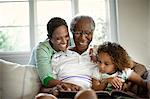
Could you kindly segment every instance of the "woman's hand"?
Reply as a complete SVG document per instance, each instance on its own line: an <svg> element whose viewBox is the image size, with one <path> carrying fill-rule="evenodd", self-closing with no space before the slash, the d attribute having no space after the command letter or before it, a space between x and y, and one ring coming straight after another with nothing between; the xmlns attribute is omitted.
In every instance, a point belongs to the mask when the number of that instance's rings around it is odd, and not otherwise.
<svg viewBox="0 0 150 99"><path fill-rule="evenodd" d="M77 85L69 83L63 83L65 82L58 84L57 87L59 91L77 91L81 90L81 87Z"/></svg>
<svg viewBox="0 0 150 99"><path fill-rule="evenodd" d="M60 93L58 92L65 91L78 91L82 89L80 86L73 84L69 83L65 83L63 82L59 84L55 87L53 87L53 89L51 91L52 94L56 96Z"/></svg>

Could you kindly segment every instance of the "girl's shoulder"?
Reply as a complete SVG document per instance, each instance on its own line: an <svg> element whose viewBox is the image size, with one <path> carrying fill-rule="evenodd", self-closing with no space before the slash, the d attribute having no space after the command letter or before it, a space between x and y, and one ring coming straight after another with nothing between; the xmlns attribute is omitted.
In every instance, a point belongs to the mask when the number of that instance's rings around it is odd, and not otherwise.
<svg viewBox="0 0 150 99"><path fill-rule="evenodd" d="M118 76L119 76L124 79L128 79L132 73L134 71L130 68L126 68L120 72L118 72Z"/></svg>

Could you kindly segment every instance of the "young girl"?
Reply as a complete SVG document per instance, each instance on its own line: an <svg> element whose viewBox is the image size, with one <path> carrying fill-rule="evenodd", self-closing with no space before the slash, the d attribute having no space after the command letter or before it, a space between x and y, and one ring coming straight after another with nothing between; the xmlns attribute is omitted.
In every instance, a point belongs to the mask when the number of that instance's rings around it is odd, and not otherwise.
<svg viewBox="0 0 150 99"><path fill-rule="evenodd" d="M112 89L113 88L123 90L122 85L123 87L124 82L128 81L126 80L133 82L138 85L144 88L147 88L147 82L145 81L137 74L132 70L129 68L132 67L132 62L128 54L125 49L118 44L116 43L106 42L99 46L99 47L97 51L97 61L99 68L99 74L96 78L96 79L93 79L93 86L92 86L94 90L106 90L111 91ZM96 80L97 78L99 80Z"/></svg>

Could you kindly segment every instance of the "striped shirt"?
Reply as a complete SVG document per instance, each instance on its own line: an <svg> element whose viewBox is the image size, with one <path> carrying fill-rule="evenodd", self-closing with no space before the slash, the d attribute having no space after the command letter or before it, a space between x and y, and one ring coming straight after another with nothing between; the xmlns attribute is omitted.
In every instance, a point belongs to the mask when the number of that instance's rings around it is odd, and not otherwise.
<svg viewBox="0 0 150 99"><path fill-rule="evenodd" d="M91 87L91 76L92 76L94 71L92 70L96 70L93 68L96 68L96 65L91 62L90 59L89 52L87 51L82 54L81 55L76 52L68 50L65 52L59 52L54 54L52 58L52 71L54 75L55 78L64 82L72 83L82 87L83 89L87 89Z"/></svg>

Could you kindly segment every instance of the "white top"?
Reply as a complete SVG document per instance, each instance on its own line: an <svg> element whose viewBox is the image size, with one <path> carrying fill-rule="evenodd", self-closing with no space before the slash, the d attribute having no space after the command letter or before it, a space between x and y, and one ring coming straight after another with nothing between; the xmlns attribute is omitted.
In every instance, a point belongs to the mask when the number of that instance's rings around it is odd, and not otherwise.
<svg viewBox="0 0 150 99"><path fill-rule="evenodd" d="M96 72L95 72L93 77L96 79L100 80L104 78L114 77L118 76L117 77L121 78L122 82L125 82L131 75L133 71L134 70L129 69L131 68L126 68L125 70L116 72L115 73L110 75L105 73L101 74L103 73L100 73L98 69L95 69ZM106 88L106 90L110 91L111 89L112 91L112 85L110 84L108 84Z"/></svg>
<svg viewBox="0 0 150 99"><path fill-rule="evenodd" d="M117 77L121 78L124 83L126 79L127 80L131 75L133 71L133 70L130 69L132 68L126 68L125 70L116 72L114 74L108 75L110 74L107 74L103 73L105 74L100 73L98 69L94 70L97 72L95 73L94 74L94 78L99 79L99 80L105 78L114 77L118 76Z"/></svg>
<svg viewBox="0 0 150 99"><path fill-rule="evenodd" d="M96 69L93 69L98 67L93 63L90 61L90 57L88 51L87 51L82 54L81 55L76 52L68 50L65 52L59 52L55 54L54 55L52 58L52 69L53 73L56 78L56 79L60 80L64 82L72 83L82 87L84 89L92 88L91 87L91 76L92 76L94 71L92 71Z"/></svg>

